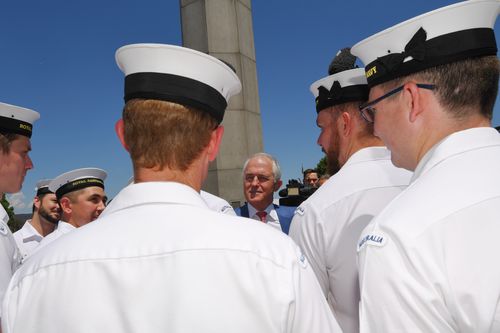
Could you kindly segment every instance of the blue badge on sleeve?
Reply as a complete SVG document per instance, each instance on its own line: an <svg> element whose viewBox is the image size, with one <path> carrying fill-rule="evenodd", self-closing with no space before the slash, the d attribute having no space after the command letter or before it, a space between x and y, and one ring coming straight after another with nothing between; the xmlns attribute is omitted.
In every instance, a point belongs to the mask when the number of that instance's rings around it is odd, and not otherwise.
<svg viewBox="0 0 500 333"><path fill-rule="evenodd" d="M0 221L0 234L5 235L3 236L7 235L7 228L8 228L4 223Z"/></svg>
<svg viewBox="0 0 500 333"><path fill-rule="evenodd" d="M300 265L302 268L306 268L307 266L307 259L298 246L296 249L296 251L297 257Z"/></svg>
<svg viewBox="0 0 500 333"><path fill-rule="evenodd" d="M226 205L221 208L221 213L225 213L230 210L233 209L232 206L230 206Z"/></svg>
<svg viewBox="0 0 500 333"><path fill-rule="evenodd" d="M379 231L375 232L372 232L362 235L358 242L357 249L358 252L362 250L367 246L376 246L381 247L385 245L388 239L386 235Z"/></svg>
<svg viewBox="0 0 500 333"><path fill-rule="evenodd" d="M298 206L300 207L297 207L294 213L294 215L297 214L303 216L305 212L305 210L302 206Z"/></svg>

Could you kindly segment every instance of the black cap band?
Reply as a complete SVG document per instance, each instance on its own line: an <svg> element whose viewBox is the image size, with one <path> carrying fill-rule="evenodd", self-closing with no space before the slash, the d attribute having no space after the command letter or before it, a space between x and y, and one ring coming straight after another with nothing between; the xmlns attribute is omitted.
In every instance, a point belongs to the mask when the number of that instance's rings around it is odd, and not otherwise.
<svg viewBox="0 0 500 333"><path fill-rule="evenodd" d="M392 53L378 58L365 67L365 71L369 87L371 87L388 81L433 67L480 56L497 55L497 49L496 42L493 29L487 28L481 28L471 29L450 33L426 40L426 31L421 27L405 47L405 51L401 53ZM404 62L404 59L411 56L411 60Z"/></svg>
<svg viewBox="0 0 500 333"><path fill-rule="evenodd" d="M44 186L44 187L39 188L36 193L36 196L39 196L51 193L53 193L53 192L49 190L48 186Z"/></svg>
<svg viewBox="0 0 500 333"><path fill-rule="evenodd" d="M58 200L64 195L70 192L76 191L87 187L97 186L103 188L104 190L104 184L103 180L96 178L81 178L83 179L78 179L65 184L58 189L57 189L55 193Z"/></svg>
<svg viewBox="0 0 500 333"><path fill-rule="evenodd" d="M0 132L5 133L12 133L22 135L31 138L32 134L32 125L29 123L13 118L5 117L0 115Z"/></svg>
<svg viewBox="0 0 500 333"><path fill-rule="evenodd" d="M316 109L317 113L329 107L350 102L354 102L357 101L362 102L367 100L369 92L368 86L366 84L349 86L342 88L338 81L334 81L330 90L328 90L322 86L318 87L319 92L316 101Z"/></svg>
<svg viewBox="0 0 500 333"><path fill-rule="evenodd" d="M136 73L125 76L125 102L135 98L146 99L151 99L167 101L193 107L206 112L216 119L218 123L222 122L227 103L224 97L214 88L201 82L181 76L170 74L148 72L146 73Z"/></svg>

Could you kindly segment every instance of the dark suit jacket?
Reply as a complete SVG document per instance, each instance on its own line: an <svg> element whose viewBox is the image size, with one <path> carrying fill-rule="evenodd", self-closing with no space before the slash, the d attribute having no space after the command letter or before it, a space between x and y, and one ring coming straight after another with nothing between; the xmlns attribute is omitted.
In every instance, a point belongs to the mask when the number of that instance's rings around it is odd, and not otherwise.
<svg viewBox="0 0 500 333"><path fill-rule="evenodd" d="M274 205L275 210L276 210L281 228L284 233L288 234L290 226L296 207L292 206L284 206ZM249 217L248 203L246 203L240 207L235 209L236 214L239 216L250 218Z"/></svg>

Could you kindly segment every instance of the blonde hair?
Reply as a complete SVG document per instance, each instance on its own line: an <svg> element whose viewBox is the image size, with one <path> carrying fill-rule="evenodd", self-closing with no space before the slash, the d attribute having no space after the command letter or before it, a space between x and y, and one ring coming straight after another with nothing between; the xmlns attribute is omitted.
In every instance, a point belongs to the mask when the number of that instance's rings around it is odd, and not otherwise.
<svg viewBox="0 0 500 333"><path fill-rule="evenodd" d="M162 169L166 167L177 170L185 171L209 143L212 131L218 126L217 121L207 113L194 108L166 101L134 99L127 102L123 110L124 132L125 140L135 167L156 168Z"/></svg>

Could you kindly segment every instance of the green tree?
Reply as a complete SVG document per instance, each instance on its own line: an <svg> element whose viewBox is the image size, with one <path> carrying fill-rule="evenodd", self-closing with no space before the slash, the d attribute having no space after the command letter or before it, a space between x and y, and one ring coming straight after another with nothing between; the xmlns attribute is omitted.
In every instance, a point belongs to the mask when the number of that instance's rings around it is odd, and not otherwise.
<svg viewBox="0 0 500 333"><path fill-rule="evenodd" d="M10 204L6 198L5 194L3 194L1 199L1 203L3 207L7 213L9 217L8 225L12 232L14 232L18 230L22 227L22 223L16 220L15 216L14 209Z"/></svg>
<svg viewBox="0 0 500 333"><path fill-rule="evenodd" d="M323 175L327 173L327 160L325 155L318 163L316 166L316 170L318 171L319 175L319 176Z"/></svg>

